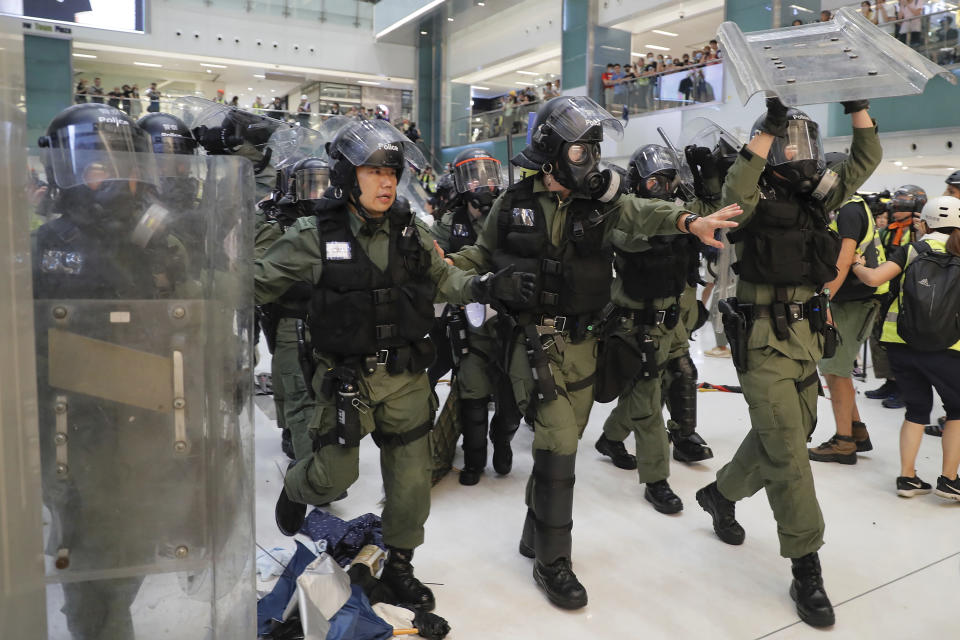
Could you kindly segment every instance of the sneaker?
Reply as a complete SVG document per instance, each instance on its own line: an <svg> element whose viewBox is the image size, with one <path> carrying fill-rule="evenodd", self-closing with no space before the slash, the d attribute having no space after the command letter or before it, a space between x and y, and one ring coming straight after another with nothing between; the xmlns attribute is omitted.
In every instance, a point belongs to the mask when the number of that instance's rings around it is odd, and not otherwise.
<svg viewBox="0 0 960 640"><path fill-rule="evenodd" d="M631 470L637 468L637 461L635 456L627 452L622 441L615 441L607 439L603 433L595 445L596 450L603 455L610 458L616 467L623 469Z"/></svg>
<svg viewBox="0 0 960 640"><path fill-rule="evenodd" d="M857 452L867 452L873 449L866 426L863 422L855 421L852 424L852 433L856 446Z"/></svg>
<svg viewBox="0 0 960 640"><path fill-rule="evenodd" d="M944 476L939 476L935 493L942 498L960 501L960 476L954 480L950 480Z"/></svg>
<svg viewBox="0 0 960 640"><path fill-rule="evenodd" d="M884 399L898 392L898 390L896 381L892 380L886 380L879 388L866 391L864 395L868 398L873 399Z"/></svg>
<svg viewBox="0 0 960 640"><path fill-rule="evenodd" d="M915 496L929 494L932 488L930 484L923 481L915 475L912 477L899 476L896 480L896 491L898 496L910 498Z"/></svg>
<svg viewBox="0 0 960 640"><path fill-rule="evenodd" d="M731 358L732 356L731 352L729 348L725 346L718 346L704 352L704 355L709 357L724 358Z"/></svg>
<svg viewBox="0 0 960 640"><path fill-rule="evenodd" d="M905 404L898 392L890 396L889 396L882 401L882 407L890 409L901 409L905 407Z"/></svg>
<svg viewBox="0 0 960 640"><path fill-rule="evenodd" d="M842 436L838 434L834 434L832 438L819 446L808 450L808 456L810 460L824 462L835 462L849 465L856 464L857 460L857 449L853 436Z"/></svg>

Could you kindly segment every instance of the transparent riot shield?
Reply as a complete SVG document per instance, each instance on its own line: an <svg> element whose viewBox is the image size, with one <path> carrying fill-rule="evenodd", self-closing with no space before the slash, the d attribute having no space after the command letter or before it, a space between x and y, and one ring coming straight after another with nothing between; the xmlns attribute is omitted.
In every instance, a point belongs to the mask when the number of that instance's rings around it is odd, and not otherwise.
<svg viewBox="0 0 960 640"><path fill-rule="evenodd" d="M234 156L155 156L158 180L79 185L71 195L62 191L51 205L58 216L34 231L33 256L38 401L43 503L48 518L42 537L47 561L47 615L51 638L155 638L198 639L255 637L252 490L252 229L253 177L249 161ZM99 202L95 220L77 206L109 186L112 196Z"/></svg>
<svg viewBox="0 0 960 640"><path fill-rule="evenodd" d="M853 8L845 7L838 10L831 21L745 33L734 22L725 22L718 28L718 37L741 100L745 103L758 92L779 96L786 105L801 105L916 94L922 93L928 80L937 75L957 85L956 76L882 30Z"/></svg>
<svg viewBox="0 0 960 640"><path fill-rule="evenodd" d="M36 409L33 310L31 286L29 229L34 206L43 199L46 187L40 177L28 174L26 147L26 125L22 102L24 89L23 42L19 24L12 21L0 21L0 218L3 222L0 226L0 316L0 361L4 366L3 381L0 385L0 637L33 640L46 638L45 609L41 536L40 470Z"/></svg>
<svg viewBox="0 0 960 640"><path fill-rule="evenodd" d="M695 196L693 172L682 149L678 149L662 128L658 126L657 131L673 159L680 181L679 188L679 194L682 199L686 201L692 200Z"/></svg>

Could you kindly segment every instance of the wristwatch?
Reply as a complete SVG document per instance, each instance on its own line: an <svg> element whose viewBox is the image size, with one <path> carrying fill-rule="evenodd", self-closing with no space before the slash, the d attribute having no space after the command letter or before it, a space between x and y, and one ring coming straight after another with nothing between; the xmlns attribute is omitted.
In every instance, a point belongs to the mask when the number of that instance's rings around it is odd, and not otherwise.
<svg viewBox="0 0 960 640"><path fill-rule="evenodd" d="M683 221L684 229L686 233L690 233L690 228L691 224L700 218L700 216L696 214L692 214L687 215Z"/></svg>

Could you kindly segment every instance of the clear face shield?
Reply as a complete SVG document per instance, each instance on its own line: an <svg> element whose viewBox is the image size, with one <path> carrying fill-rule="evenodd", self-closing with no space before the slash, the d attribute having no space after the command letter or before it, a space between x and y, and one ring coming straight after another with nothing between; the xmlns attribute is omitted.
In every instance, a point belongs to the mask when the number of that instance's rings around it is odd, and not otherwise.
<svg viewBox="0 0 960 640"><path fill-rule="evenodd" d="M786 137L776 138L771 148L768 158L768 164L775 166L786 164L808 163L820 170L825 166L824 153L819 134L819 126L815 122L808 120L792 120L788 122Z"/></svg>
<svg viewBox="0 0 960 640"><path fill-rule="evenodd" d="M47 163L52 169L54 181L62 190L84 184L94 191L109 181L132 181L157 184L157 171L149 135L124 121L105 118L98 122L66 126L43 139Z"/></svg>
<svg viewBox="0 0 960 640"><path fill-rule="evenodd" d="M489 211L502 186L503 181L500 162L493 157L481 157L462 160L454 166L454 180L458 193L463 194L466 200L484 215Z"/></svg>
<svg viewBox="0 0 960 640"><path fill-rule="evenodd" d="M545 124L567 142L574 142L583 139L600 142L607 134L619 140L623 134L623 127L621 122L590 98L580 96L565 98L565 102L556 108L547 119Z"/></svg>
<svg viewBox="0 0 960 640"><path fill-rule="evenodd" d="M636 168L639 176L646 179L656 173L670 171L676 177L676 166L673 154L667 149L663 147L650 145L639 152L635 159Z"/></svg>
<svg viewBox="0 0 960 640"><path fill-rule="evenodd" d="M263 151L272 136L278 132L290 129L289 125L278 120L261 115L246 112L234 107L191 96L178 98L171 107L170 113L180 118L191 131L201 127L204 131L222 131L221 139L224 147L235 147L245 143L253 147L259 151Z"/></svg>
<svg viewBox="0 0 960 640"><path fill-rule="evenodd" d="M294 174L295 196L295 201L308 200L320 200L330 184L329 168L323 168L317 167L297 170Z"/></svg>

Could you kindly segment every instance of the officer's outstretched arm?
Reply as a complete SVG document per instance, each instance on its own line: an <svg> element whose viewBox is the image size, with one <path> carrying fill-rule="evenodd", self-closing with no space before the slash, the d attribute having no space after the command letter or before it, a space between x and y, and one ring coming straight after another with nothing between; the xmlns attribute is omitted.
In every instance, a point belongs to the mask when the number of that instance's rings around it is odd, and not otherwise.
<svg viewBox="0 0 960 640"><path fill-rule="evenodd" d="M313 284L320 276L322 265L322 258L319 237L316 232L314 217L305 217L299 219L284 235L275 241L261 258L254 261L255 293L255 304L265 304L276 300L295 283L302 281Z"/></svg>
<svg viewBox="0 0 960 640"><path fill-rule="evenodd" d="M494 270L491 257L493 251L497 245L497 217L503 198L502 194L494 203L486 217L482 228L475 244L464 247L459 251L446 256L457 267L464 270L472 270L479 274L487 273Z"/></svg>
<svg viewBox="0 0 960 640"><path fill-rule="evenodd" d="M830 193L824 202L824 208L828 211L836 210L854 194L872 174L880 164L883 154L877 131L876 122L869 116L867 100L844 103L845 112L850 114L853 127L852 141L848 158L837 167L838 185Z"/></svg>

